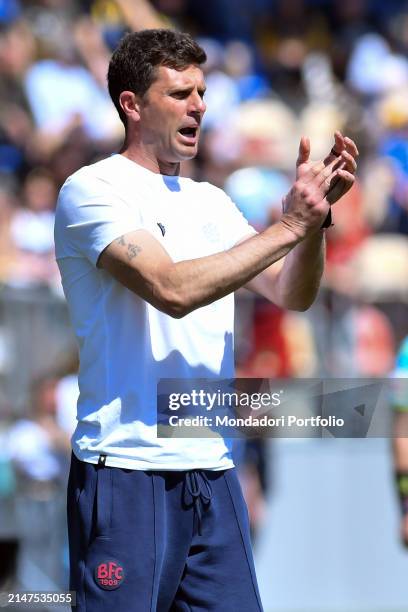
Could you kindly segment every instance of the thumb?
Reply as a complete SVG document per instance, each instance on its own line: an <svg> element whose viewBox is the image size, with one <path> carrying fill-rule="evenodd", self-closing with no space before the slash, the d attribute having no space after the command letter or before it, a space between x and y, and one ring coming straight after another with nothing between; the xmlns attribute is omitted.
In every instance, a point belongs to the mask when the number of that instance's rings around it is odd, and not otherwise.
<svg viewBox="0 0 408 612"><path fill-rule="evenodd" d="M309 160L310 152L310 141L308 137L302 136L300 140L299 147L299 152L296 164L297 167L302 164L307 162Z"/></svg>

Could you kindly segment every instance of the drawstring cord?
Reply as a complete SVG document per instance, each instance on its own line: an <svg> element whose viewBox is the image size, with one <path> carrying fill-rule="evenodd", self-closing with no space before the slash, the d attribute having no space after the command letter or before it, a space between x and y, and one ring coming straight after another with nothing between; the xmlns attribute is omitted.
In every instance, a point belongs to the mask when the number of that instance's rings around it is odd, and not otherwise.
<svg viewBox="0 0 408 612"><path fill-rule="evenodd" d="M198 533L201 537L202 505L207 509L211 502L213 494L211 486L206 475L201 471L186 471L185 481L187 490L191 495L193 502L194 510L197 516L198 528ZM199 477L201 477L202 482L200 483Z"/></svg>

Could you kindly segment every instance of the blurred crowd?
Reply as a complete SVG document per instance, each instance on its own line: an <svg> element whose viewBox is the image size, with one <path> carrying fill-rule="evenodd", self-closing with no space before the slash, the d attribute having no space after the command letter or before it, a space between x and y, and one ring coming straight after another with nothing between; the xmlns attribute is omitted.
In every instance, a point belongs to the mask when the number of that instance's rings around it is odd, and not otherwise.
<svg viewBox="0 0 408 612"><path fill-rule="evenodd" d="M325 156L332 147L334 130L339 129L357 142L360 154L357 184L333 210L334 226L327 233L327 266L318 302L306 313L288 313L242 290L237 294L237 375L252 377L386 377L392 371L397 350L408 329L408 3L397 0L150 0L0 0L0 443L0 498L6 499L14 489L24 496L22 525L27 525L28 516L43 518L45 509L52 515L57 492L63 490L77 391L75 378L59 374L65 357L36 335L32 303L45 294L47 304L63 299L53 248L53 221L57 192L67 177L80 167L117 151L123 138L122 126L105 88L109 56L124 33L149 27L171 27L191 32L206 50L207 108L199 157L184 164L183 173L196 179L209 181L224 189L258 231L278 219L282 200L293 179L300 135L310 136L314 160ZM253 516L262 513L261 490L266 486L258 448L249 447L247 493ZM36 369L39 380L26 380L12 398L3 388L19 378L20 356L28 356L42 366ZM34 320L22 343L14 341L26 316ZM15 314L12 328L6 326L3 315L9 307ZM28 545L35 549L33 530L25 530ZM62 574L54 562L54 580L58 583ZM23 295L24 308L14 308ZM259 478L254 480L251 461ZM30 575L31 565L20 575Z"/></svg>

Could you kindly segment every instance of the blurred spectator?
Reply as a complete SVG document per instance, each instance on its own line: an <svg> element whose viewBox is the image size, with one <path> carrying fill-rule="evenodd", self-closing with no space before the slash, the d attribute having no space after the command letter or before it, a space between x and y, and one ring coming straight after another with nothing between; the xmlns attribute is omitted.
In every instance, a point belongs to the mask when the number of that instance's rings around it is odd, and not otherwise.
<svg viewBox="0 0 408 612"><path fill-rule="evenodd" d="M408 61L404 56L395 54L391 50L385 39L378 34L374 33L369 33L359 38L352 53L348 67L348 79L351 85L359 93L368 97L377 95L407 83L408 77Z"/></svg>
<svg viewBox="0 0 408 612"><path fill-rule="evenodd" d="M22 20L5 24L0 30L0 168L1 172L19 173L26 165L26 159L27 147L32 136L33 130L31 115L23 84L23 79L25 72L34 61L36 49L34 36L27 22Z"/></svg>
<svg viewBox="0 0 408 612"><path fill-rule="evenodd" d="M19 582L26 588L45 588L50 583L56 585L64 584L62 551L65 536L62 492L65 488L70 450L69 436L58 425L56 419L56 379L46 378L37 382L33 387L31 416L16 422L9 431L7 442L8 453L13 463L17 479L18 495L16 507L19 531L21 541L19 567ZM40 567L44 577L36 576L32 569L32 565Z"/></svg>
<svg viewBox="0 0 408 612"><path fill-rule="evenodd" d="M69 449L69 441L66 435L58 426L56 420L56 389L57 381L52 378L45 378L34 385L32 397L32 417L18 421L10 430L8 438L9 451L15 465L17 474L21 478L20 483L35 497L47 497L63 474L67 459L66 456ZM46 483L45 487L40 486L42 482Z"/></svg>
<svg viewBox="0 0 408 612"><path fill-rule="evenodd" d="M270 84L263 74L255 68L255 56L254 49L248 44L238 40L233 40L225 45L225 70L235 81L238 91L240 101L243 102L249 100L267 97L271 92Z"/></svg>
<svg viewBox="0 0 408 612"><path fill-rule="evenodd" d="M57 275L57 270L55 265L53 233L54 217L54 211L56 199L56 185L52 175L46 169L39 167L30 172L25 179L22 188L22 206L16 208L11 221L10 230L11 238L17 251L16 265L9 278L9 283L16 285L21 285L52 282Z"/></svg>
<svg viewBox="0 0 408 612"><path fill-rule="evenodd" d="M51 57L34 62L27 72L24 79L24 86L36 126L40 131L51 135L69 130L77 126L81 127L90 139L99 140L114 138L119 132L119 124L105 88L98 84L87 70L77 62L73 38L65 36L65 32L59 32L52 41Z"/></svg>
<svg viewBox="0 0 408 612"><path fill-rule="evenodd" d="M207 110L203 119L203 127L210 130L218 128L222 129L226 122L225 109L228 109L229 113L239 105L239 94L238 87L234 79L225 72L225 51L223 46L215 40L204 38L200 38L199 43L204 49L207 55L207 62L203 67L205 74L207 87L206 98Z"/></svg>
<svg viewBox="0 0 408 612"><path fill-rule="evenodd" d="M231 174L225 182L224 189L241 211L250 224L260 231L270 224L277 221L281 214L282 210L282 199L287 193L290 187L290 183L287 177L283 173L265 168L252 167L238 170Z"/></svg>
<svg viewBox="0 0 408 612"><path fill-rule="evenodd" d="M400 87L397 91L392 90L380 100L378 107L378 115L383 127L383 130L379 144L379 153L388 163L388 167L392 177L392 188L388 196L386 214L379 228L384 231L408 234L408 114L407 110L408 96L408 78L404 87Z"/></svg>
<svg viewBox="0 0 408 612"><path fill-rule="evenodd" d="M17 255L16 248L11 235L11 226L14 213L17 206L17 199L16 195L17 187L16 183L11 176L1 176L0 179L0 282L7 282L10 276L10 272L14 264Z"/></svg>
<svg viewBox="0 0 408 612"><path fill-rule="evenodd" d="M233 4L230 0L208 0L204 3L196 2L190 0L188 3L188 12L196 24L199 24L201 35L212 37L222 42L233 40L240 40L252 43L254 42L254 28L257 16L258 16L263 3L259 0L234 0Z"/></svg>

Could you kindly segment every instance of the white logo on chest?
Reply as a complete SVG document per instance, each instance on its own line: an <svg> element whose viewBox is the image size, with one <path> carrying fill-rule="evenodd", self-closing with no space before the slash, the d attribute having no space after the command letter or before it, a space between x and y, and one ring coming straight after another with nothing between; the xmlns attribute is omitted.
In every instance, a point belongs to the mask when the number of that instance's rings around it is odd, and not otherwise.
<svg viewBox="0 0 408 612"><path fill-rule="evenodd" d="M214 223L210 222L208 223L202 227L202 231L205 237L208 241L213 243L221 241L220 240L220 235L217 227Z"/></svg>

